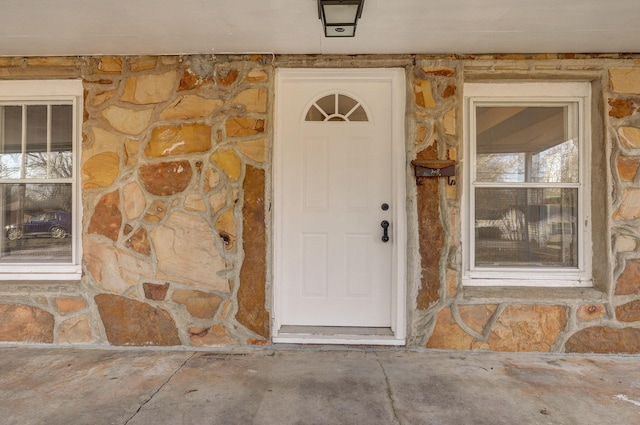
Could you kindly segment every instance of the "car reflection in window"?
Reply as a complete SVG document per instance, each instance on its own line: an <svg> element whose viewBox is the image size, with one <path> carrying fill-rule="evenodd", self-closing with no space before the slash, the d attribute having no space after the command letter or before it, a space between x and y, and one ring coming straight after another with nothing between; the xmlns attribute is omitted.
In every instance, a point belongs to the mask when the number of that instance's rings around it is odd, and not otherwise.
<svg viewBox="0 0 640 425"><path fill-rule="evenodd" d="M57 239L62 239L70 234L71 224L71 214L67 212L48 212L29 217L22 223L9 224L5 228L5 234L8 240L15 240L27 237L33 237L37 236L50 237Z"/></svg>

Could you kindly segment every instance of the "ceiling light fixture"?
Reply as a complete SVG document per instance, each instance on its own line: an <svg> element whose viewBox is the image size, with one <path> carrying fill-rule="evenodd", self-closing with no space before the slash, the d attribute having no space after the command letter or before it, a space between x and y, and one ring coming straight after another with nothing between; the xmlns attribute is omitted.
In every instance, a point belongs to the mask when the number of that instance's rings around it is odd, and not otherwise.
<svg viewBox="0 0 640 425"><path fill-rule="evenodd" d="M364 2L364 0L318 0L318 12L324 28L325 37L354 37L356 29L357 21L361 16Z"/></svg>

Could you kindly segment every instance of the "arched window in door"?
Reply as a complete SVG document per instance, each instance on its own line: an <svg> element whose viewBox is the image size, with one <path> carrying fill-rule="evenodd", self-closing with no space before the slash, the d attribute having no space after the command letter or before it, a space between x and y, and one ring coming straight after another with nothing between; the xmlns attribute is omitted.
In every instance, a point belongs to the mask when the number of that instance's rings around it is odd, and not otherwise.
<svg viewBox="0 0 640 425"><path fill-rule="evenodd" d="M369 121L367 114L360 102L347 95L335 93L320 98L313 103L307 111L305 121L313 121L317 122L326 121Z"/></svg>

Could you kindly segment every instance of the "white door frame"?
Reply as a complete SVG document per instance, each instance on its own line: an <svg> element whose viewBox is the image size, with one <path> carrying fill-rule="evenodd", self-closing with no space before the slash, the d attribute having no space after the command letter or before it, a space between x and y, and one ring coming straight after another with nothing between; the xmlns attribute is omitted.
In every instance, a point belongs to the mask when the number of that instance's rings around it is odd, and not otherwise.
<svg viewBox="0 0 640 425"><path fill-rule="evenodd" d="M404 68L326 69L276 68L275 89L275 120L272 169L273 183L273 312L272 328L273 342L300 343L405 345L406 333L406 254L407 228L406 205L406 158L405 135L405 99L406 93L405 72ZM329 81L377 81L389 83L391 88L392 113L391 120L392 146L391 171L392 177L393 227L392 239L394 243L392 263L391 330L393 335L369 335L359 333L347 334L308 334L304 333L288 334L280 332L280 316L282 299L281 278L283 267L280 254L282 241L282 199L281 192L283 185L281 173L282 165L282 157L280 153L283 116L283 109L280 92L283 83L287 81Z"/></svg>

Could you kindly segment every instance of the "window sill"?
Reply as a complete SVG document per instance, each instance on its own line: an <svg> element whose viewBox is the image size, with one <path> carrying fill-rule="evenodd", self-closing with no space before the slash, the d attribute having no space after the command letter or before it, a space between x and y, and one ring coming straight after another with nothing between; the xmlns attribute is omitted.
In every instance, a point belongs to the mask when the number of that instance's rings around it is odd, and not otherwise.
<svg viewBox="0 0 640 425"><path fill-rule="evenodd" d="M48 295L52 294L61 295L80 295L82 292L79 280L50 280L46 279L36 280L20 280L14 279L9 281L0 282L0 295Z"/></svg>
<svg viewBox="0 0 640 425"><path fill-rule="evenodd" d="M607 294L592 287L531 287L473 287L465 286L463 289L463 299L483 300L486 303L499 302L506 298L528 300L534 299L538 300L540 299L557 301L558 300L587 300L591 302L603 302L607 300Z"/></svg>

